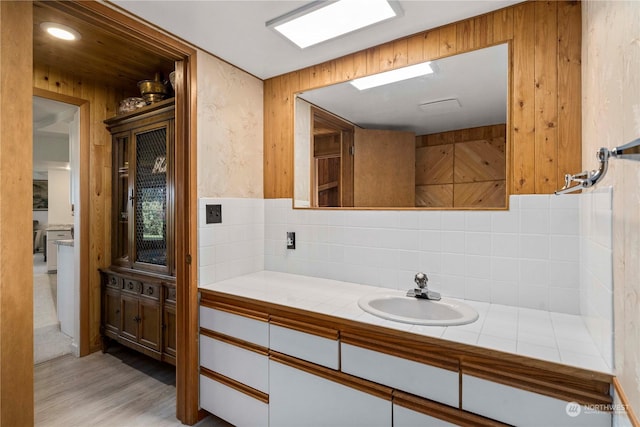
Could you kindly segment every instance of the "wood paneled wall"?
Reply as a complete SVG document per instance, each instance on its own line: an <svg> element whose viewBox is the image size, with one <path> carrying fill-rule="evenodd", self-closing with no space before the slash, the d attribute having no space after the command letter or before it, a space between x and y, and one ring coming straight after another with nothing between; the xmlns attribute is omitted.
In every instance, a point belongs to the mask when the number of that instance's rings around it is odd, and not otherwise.
<svg viewBox="0 0 640 427"><path fill-rule="evenodd" d="M0 1L0 260L0 426L33 426L34 415L33 406L33 322L24 319L33 319L32 232L32 161L33 157L32 132L32 89L29 80L20 77L27 76L32 67L32 11L30 2Z"/></svg>
<svg viewBox="0 0 640 427"><path fill-rule="evenodd" d="M265 127L264 136L264 198L291 198L293 194L293 106L295 93L406 65L444 57L505 42L510 42L510 62L512 66L509 102L510 115L507 146L508 174L507 184L510 194L550 193L562 186L564 173L579 171L581 166L581 8L579 1L530 1L377 46L317 65L266 80L264 88Z"/></svg>
<svg viewBox="0 0 640 427"><path fill-rule="evenodd" d="M505 181L506 175L506 125L502 124L423 135L416 137L416 207L496 208L505 207L507 198Z"/></svg>
<svg viewBox="0 0 640 427"><path fill-rule="evenodd" d="M98 269L110 265L111 179L111 137L103 122L107 118L115 116L119 100L125 98L126 94L117 89L106 86L98 82L82 78L45 66L34 64L33 75L33 87L89 101L90 120L89 177L90 198L89 205L89 308L89 351L97 351L100 347L100 280Z"/></svg>

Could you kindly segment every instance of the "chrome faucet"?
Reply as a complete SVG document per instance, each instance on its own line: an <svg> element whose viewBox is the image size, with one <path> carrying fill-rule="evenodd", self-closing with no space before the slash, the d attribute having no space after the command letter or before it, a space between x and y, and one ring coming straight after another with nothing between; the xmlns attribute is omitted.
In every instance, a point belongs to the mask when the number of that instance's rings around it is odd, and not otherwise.
<svg viewBox="0 0 640 427"><path fill-rule="evenodd" d="M424 273L420 272L415 275L414 280L418 287L418 288L411 289L407 292L407 296L410 297L420 298L421 299L436 300L436 301L441 299L440 293L434 291L430 291L427 286L428 278Z"/></svg>

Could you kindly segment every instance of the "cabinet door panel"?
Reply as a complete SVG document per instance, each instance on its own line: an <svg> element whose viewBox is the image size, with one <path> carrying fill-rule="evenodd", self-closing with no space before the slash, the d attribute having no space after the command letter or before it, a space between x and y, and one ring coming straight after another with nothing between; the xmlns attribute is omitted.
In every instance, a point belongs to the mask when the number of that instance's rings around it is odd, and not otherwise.
<svg viewBox="0 0 640 427"><path fill-rule="evenodd" d="M104 326L105 330L118 333L120 329L120 313L121 309L120 298L120 291L107 288L105 292L104 309Z"/></svg>
<svg viewBox="0 0 640 427"><path fill-rule="evenodd" d="M163 352L175 357L177 345L176 340L176 308L172 305L165 305L163 311L163 322L162 326L163 334Z"/></svg>
<svg viewBox="0 0 640 427"><path fill-rule="evenodd" d="M167 177L169 171L167 161L167 150L169 134L169 122L164 122L149 128L138 129L134 131L135 162L134 197L135 206L134 221L134 261L144 267L166 272L167 260L167 218L166 211L168 206Z"/></svg>
<svg viewBox="0 0 640 427"><path fill-rule="evenodd" d="M144 345L160 352L161 324L161 319L160 304L153 302L148 302L141 299L139 303L140 333L139 342Z"/></svg>
<svg viewBox="0 0 640 427"><path fill-rule="evenodd" d="M133 341L137 341L139 333L138 310L138 298L136 297L127 295L123 293L121 296L121 308L120 312L121 316L121 335L124 337Z"/></svg>
<svg viewBox="0 0 640 427"><path fill-rule="evenodd" d="M269 421L271 426L285 427L318 426L339 426L343 427L352 426L390 426L392 422L392 406L391 402L369 394L271 360L269 364Z"/></svg>

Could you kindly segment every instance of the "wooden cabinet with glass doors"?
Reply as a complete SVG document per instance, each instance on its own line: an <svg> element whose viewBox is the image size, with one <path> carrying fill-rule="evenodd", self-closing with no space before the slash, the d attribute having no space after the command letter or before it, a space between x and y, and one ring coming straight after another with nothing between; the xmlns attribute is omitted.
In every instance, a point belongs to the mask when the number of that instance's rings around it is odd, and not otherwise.
<svg viewBox="0 0 640 427"><path fill-rule="evenodd" d="M169 315L175 307L174 212L174 103L172 98L105 121L107 128L112 133L112 194L111 267L102 270L102 329L105 350L110 338L159 359L175 363L175 338L169 334L175 333L175 316Z"/></svg>

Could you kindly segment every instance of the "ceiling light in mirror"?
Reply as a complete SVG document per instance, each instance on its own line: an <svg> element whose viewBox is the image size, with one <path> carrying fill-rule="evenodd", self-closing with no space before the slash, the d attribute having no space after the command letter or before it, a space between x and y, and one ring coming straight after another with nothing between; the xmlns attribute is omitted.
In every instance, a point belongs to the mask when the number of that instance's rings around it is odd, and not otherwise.
<svg viewBox="0 0 640 427"><path fill-rule="evenodd" d="M413 78L431 74L434 72L430 62L426 62L417 64L384 72L352 80L350 83L359 90L364 90L397 82Z"/></svg>
<svg viewBox="0 0 640 427"><path fill-rule="evenodd" d="M77 40L81 38L80 34L72 28L58 23L50 22L44 22L39 25L42 29L52 36L58 39L69 41Z"/></svg>
<svg viewBox="0 0 640 427"><path fill-rule="evenodd" d="M428 114L434 114L432 115L441 114L452 113L457 111L461 109L461 104L457 98L452 98L450 99L444 99L431 101L420 104L418 106L421 110Z"/></svg>
<svg viewBox="0 0 640 427"><path fill-rule="evenodd" d="M267 27L274 29L301 48L305 48L395 17L400 15L401 9L396 2L384 0L340 0L332 3L317 1L289 13L266 23Z"/></svg>

